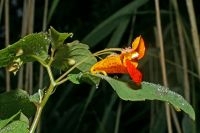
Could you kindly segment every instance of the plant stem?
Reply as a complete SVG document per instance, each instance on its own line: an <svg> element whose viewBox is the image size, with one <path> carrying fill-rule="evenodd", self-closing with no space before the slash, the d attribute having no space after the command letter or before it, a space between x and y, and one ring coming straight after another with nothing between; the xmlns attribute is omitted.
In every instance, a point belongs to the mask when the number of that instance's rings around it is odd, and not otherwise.
<svg viewBox="0 0 200 133"><path fill-rule="evenodd" d="M56 78L56 83L61 84L61 82L64 82L60 80L63 80L63 78L65 78L66 75L67 75L74 69L79 65L81 64L88 59L88 57L84 59L73 66L69 69L67 70L69 71L67 71L63 74L57 79ZM65 81L66 79L64 79Z"/></svg>
<svg viewBox="0 0 200 133"><path fill-rule="evenodd" d="M9 17L9 9L10 5L9 7L9 1L5 1L5 40L6 48L9 44L10 39L9 36L10 31L9 20L10 22ZM10 74L8 70L6 70L6 91L10 91L11 87L10 78Z"/></svg>
<svg viewBox="0 0 200 133"><path fill-rule="evenodd" d="M167 86L168 86L168 83L166 69L165 60L164 47L162 33L161 22L160 13L159 4L159 0L155 0L155 4L156 16L156 21L158 38L157 36L158 41L157 39L160 49L160 61L162 72L162 76L164 85ZM166 113L166 117L167 123L168 133L172 133L172 125L171 120L170 109L168 104L165 104Z"/></svg>
<svg viewBox="0 0 200 133"><path fill-rule="evenodd" d="M65 78L66 75L68 74L75 68L87 60L90 56L81 61L76 64L67 71L57 79L56 80L57 85L58 84L62 84L64 82L68 80L69 79L62 79ZM123 49L119 48L107 48L109 49L105 49L97 52L92 55L96 56L103 55L103 54L107 54L108 52L115 51L120 51Z"/></svg>
<svg viewBox="0 0 200 133"><path fill-rule="evenodd" d="M48 89L47 88L47 92L46 92L44 97L41 103L37 105L37 110L33 121L32 125L30 129L30 133L34 133L40 119L41 115L42 112L45 105L53 91L55 87L55 85L51 83Z"/></svg>
<svg viewBox="0 0 200 133"><path fill-rule="evenodd" d="M120 118L122 110L122 101L119 101L117 112L117 114L115 124L115 128L114 133L118 133L119 131Z"/></svg>
<svg viewBox="0 0 200 133"><path fill-rule="evenodd" d="M123 50L120 48L108 48L97 52L93 54L95 56L107 53L108 52L121 51Z"/></svg>
<svg viewBox="0 0 200 133"><path fill-rule="evenodd" d="M51 58L48 64L47 64L42 60L41 59L34 56L34 58L36 58L41 64L42 65L46 68L50 79L50 83L49 87L46 92L43 99L42 99L41 103L37 104L37 110L32 124L30 129L30 133L34 133L37 126L39 122L42 112L43 109L50 96L54 90L55 86L57 85L54 79L51 69L51 67L50 67L53 60L52 55Z"/></svg>
<svg viewBox="0 0 200 133"><path fill-rule="evenodd" d="M55 86L56 86L56 82L55 81L50 67L48 66L49 65L45 66L49 75L50 80L52 85Z"/></svg>
<svg viewBox="0 0 200 133"><path fill-rule="evenodd" d="M52 67L50 67L53 60L53 56L54 52L53 50L52 53L50 60L48 64L39 58L34 56L33 57L38 60L41 64L42 65L46 68L50 79L50 83L51 81L49 88L47 90L41 103L37 104L37 111L34 118L32 125L30 129L30 133L34 133L40 119L42 112L43 109L50 96L54 90L54 89L56 86L61 84L67 81L68 79L64 77L66 76L75 68L79 65L81 64L89 58L90 57L88 57L81 61L76 64L67 71L56 80L55 81L52 73L51 68ZM100 55L106 53L110 51L121 51L121 49L117 48L109 48L111 49L106 49L95 53L92 55Z"/></svg>
<svg viewBox="0 0 200 133"><path fill-rule="evenodd" d="M40 106L38 106L37 109L34 119L32 125L30 129L30 133L34 133L40 118L43 108Z"/></svg>
<svg viewBox="0 0 200 133"><path fill-rule="evenodd" d="M193 43L195 53L197 62L197 67L199 78L200 76L200 45L199 47L200 42L199 39L199 35L197 26L196 22L196 18L194 10L193 1L191 0L186 0L186 4L189 16L191 28L191 31Z"/></svg>

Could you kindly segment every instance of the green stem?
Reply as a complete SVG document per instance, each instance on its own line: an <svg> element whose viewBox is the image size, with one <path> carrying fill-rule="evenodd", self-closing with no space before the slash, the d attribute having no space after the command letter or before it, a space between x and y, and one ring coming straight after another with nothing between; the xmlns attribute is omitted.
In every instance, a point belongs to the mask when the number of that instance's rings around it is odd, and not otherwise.
<svg viewBox="0 0 200 133"><path fill-rule="evenodd" d="M30 133L34 133L40 119L41 115L42 112L45 105L53 91L55 87L56 86L51 83L48 89L47 88L47 92L46 92L44 97L41 103L37 105L37 110L32 124L30 129Z"/></svg>
<svg viewBox="0 0 200 133"><path fill-rule="evenodd" d="M73 66L69 69L67 70L69 71L67 71L57 79L56 80L57 85L58 84L62 84L59 82L63 82L60 80L67 80L62 78L66 78L64 77L66 76L74 69L81 64L87 60L89 60L87 59L91 56L87 57Z"/></svg>
<svg viewBox="0 0 200 133"><path fill-rule="evenodd" d="M58 84L62 84L64 82L68 80L66 79L62 79L66 77L65 76L69 74L72 70L87 60L89 57L88 57L83 60L79 62L72 67L57 79L56 81ZM97 52L92 55L96 56L103 55L103 54L107 54L108 52L115 51L120 51L123 49L119 48L107 48L109 49L105 49Z"/></svg>
<svg viewBox="0 0 200 133"><path fill-rule="evenodd" d="M67 77L62 80L58 82L57 81L57 85L59 85L67 81L69 79Z"/></svg>
<svg viewBox="0 0 200 133"><path fill-rule="evenodd" d="M30 133L34 133L39 121L44 107L50 96L54 90L54 89L56 86L61 84L67 81L69 79L65 78L74 68L75 68L79 65L86 61L89 57L88 57L81 61L76 64L67 71L56 80L55 81L52 73L51 68L52 67L50 67L53 61L53 56L54 52L53 50L49 61L48 64L38 57L34 56L33 57L38 61L46 68L51 82L49 87L46 92L43 99L42 98L41 104L40 102L37 106L37 111L34 118L33 122L30 129ZM107 48L109 49L105 49L97 52L92 55L96 56L101 55L114 51L121 51L121 49L119 48Z"/></svg>
<svg viewBox="0 0 200 133"><path fill-rule="evenodd" d="M56 82L55 81L50 67L48 65L46 66L45 66L47 70L51 83L53 86L56 86Z"/></svg>
<svg viewBox="0 0 200 133"><path fill-rule="evenodd" d="M43 59L38 56L34 55L31 55L31 57L35 58L41 65L46 66L47 65L45 61L43 61Z"/></svg>
<svg viewBox="0 0 200 133"><path fill-rule="evenodd" d="M108 48L103 50L102 50L94 53L93 55L95 56L107 53L108 52L114 52L119 51L119 52L123 50L120 48Z"/></svg>
<svg viewBox="0 0 200 133"><path fill-rule="evenodd" d="M46 68L50 79L50 85L45 94L43 100L42 98L41 104L40 102L37 106L37 110L32 124L30 129L30 133L34 133L39 121L44 107L50 96L54 90L55 86L57 85L54 79L51 69L51 67L50 67L53 60L53 56L54 52L53 50L52 53L50 60L48 64L38 57L36 56L32 56L35 58Z"/></svg>
<svg viewBox="0 0 200 133"><path fill-rule="evenodd" d="M34 133L39 121L42 111L43 108L40 106L41 107L37 107L37 110L33 121L32 125L30 129L30 133Z"/></svg>

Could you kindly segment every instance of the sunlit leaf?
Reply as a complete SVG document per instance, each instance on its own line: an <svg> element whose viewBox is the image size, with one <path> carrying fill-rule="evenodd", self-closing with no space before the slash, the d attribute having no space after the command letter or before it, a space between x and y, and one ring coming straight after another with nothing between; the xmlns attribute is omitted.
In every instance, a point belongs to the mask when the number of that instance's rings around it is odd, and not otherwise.
<svg viewBox="0 0 200 133"><path fill-rule="evenodd" d="M28 117L31 117L35 112L35 106L31 101L30 103L29 97L26 91L19 89L18 90L7 92L0 94L0 119L1 119L7 118L15 114L19 111L20 111Z"/></svg>
<svg viewBox="0 0 200 133"><path fill-rule="evenodd" d="M0 129L0 133L29 133L29 125L26 123L22 121L18 120L17 120L15 121L14 121L5 126L1 131Z"/></svg>
<svg viewBox="0 0 200 133"><path fill-rule="evenodd" d="M0 133L26 133L26 132L28 133L29 129L28 131L29 125L29 121L27 117L22 113L20 111L18 112L9 118L2 120L0 120Z"/></svg>
<svg viewBox="0 0 200 133"><path fill-rule="evenodd" d="M13 118L16 118L20 113L20 111L18 112L9 118L1 120L0 121L0 130L4 127L9 123L15 119Z"/></svg>
<svg viewBox="0 0 200 133"><path fill-rule="evenodd" d="M108 82L116 92L120 98L124 100L135 101L153 100L157 100L164 101L171 104L178 110L182 110L186 113L194 120L195 120L195 114L194 110L190 104L180 95L175 92L174 92L163 86L156 84L146 82L142 82L140 88L135 87L137 86L132 86L132 85L125 82L114 79L107 76L99 75L97 76L100 77ZM137 88L137 90L133 90L136 89Z"/></svg>
<svg viewBox="0 0 200 133"><path fill-rule="evenodd" d="M48 49L50 42L50 41L45 33L35 33L26 36L15 43L1 50L0 51L0 67L6 67L4 66L14 67L13 69L16 67L20 67L20 62L24 63L34 61L37 59L32 58L33 55L39 57L43 60L46 60L48 56Z"/></svg>

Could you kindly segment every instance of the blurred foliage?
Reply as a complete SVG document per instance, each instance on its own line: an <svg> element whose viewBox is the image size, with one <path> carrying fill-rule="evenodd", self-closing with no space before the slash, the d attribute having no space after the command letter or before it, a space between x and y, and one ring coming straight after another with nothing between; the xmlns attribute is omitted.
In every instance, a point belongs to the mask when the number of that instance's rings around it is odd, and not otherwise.
<svg viewBox="0 0 200 133"><path fill-rule="evenodd" d="M129 102L121 101L113 92L108 83L102 82L95 88L86 83L76 85L68 82L60 86L52 96L48 102L42 117L41 126L41 133L47 133L66 132L77 133L94 132L107 133L114 132L118 126L118 133L140 132L165 133L167 128L166 126L164 105L159 102L151 102L147 101L143 102ZM154 1L149 0L145 2L138 9L133 9L132 14L127 14L119 19L113 20L109 28L114 27L109 31L105 31L100 34L107 35L100 40L97 35L98 43L94 43L88 44L94 52L108 47L127 47L132 39L141 34L145 40L148 51L145 57L139 67L143 73L145 82L146 81L162 84L161 71L159 59L159 50L156 46L155 34L155 25L156 27ZM87 45L86 37L100 24L108 20L119 11L133 2L140 2L140 0L110 0L106 1L96 0L89 0L85 1L75 0L51 0L49 3L49 15L48 20L50 20L47 27L52 26L60 32L74 32L74 39L83 40ZM183 71L181 63L180 49L177 43L177 32L174 11L169 1L160 0L161 17L166 58L167 74L169 82L169 87L180 94L184 95L183 84ZM177 113L179 123L182 123L181 128L185 133L194 132L192 128L196 125L200 125L199 120L199 96L200 92L198 87L199 79L196 75L197 71L195 66L194 51L190 44L191 38L188 14L186 8L185 1L178 0L179 7L183 25L185 29L186 51L188 65L191 96L191 102L195 109L197 119L195 124L182 113ZM20 38L23 4L23 0L10 0L11 7L10 16L10 37L11 43L16 41ZM34 32L40 32L42 28L44 1L36 0L34 28ZM5 35L4 31L5 30L3 18L0 22L0 40L1 44L0 48L4 47L3 43ZM39 70L38 64L34 64L34 85L35 91L37 91ZM4 69L0 70L0 92L5 91L5 80ZM200 8L197 7L199 2L198 0L194 0L194 6L196 13L198 27L200 22L199 12ZM115 78L121 78L131 82L127 75L123 76L119 75ZM12 83L16 84L16 77L12 77ZM199 126L196 126L196 133L200 131ZM120 120L119 125L116 124L118 116ZM47 84L47 80L44 80L44 84ZM186 129L186 125L191 127ZM175 127L173 127L175 133Z"/></svg>

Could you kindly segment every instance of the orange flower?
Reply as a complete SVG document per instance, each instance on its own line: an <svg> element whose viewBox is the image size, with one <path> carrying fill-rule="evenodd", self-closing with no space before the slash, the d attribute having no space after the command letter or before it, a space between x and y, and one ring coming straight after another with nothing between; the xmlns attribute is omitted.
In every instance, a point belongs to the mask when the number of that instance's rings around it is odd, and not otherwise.
<svg viewBox="0 0 200 133"><path fill-rule="evenodd" d="M123 49L121 52L121 54L112 54L103 59L95 64L91 67L91 73L103 73L104 75L111 74L120 74L129 73L129 74L133 81L135 83L139 86L142 80L142 76L141 72L137 69L138 64L138 60L142 58L144 56L145 52L145 47L143 38L140 36L139 35L132 43L132 49L131 47Z"/></svg>

